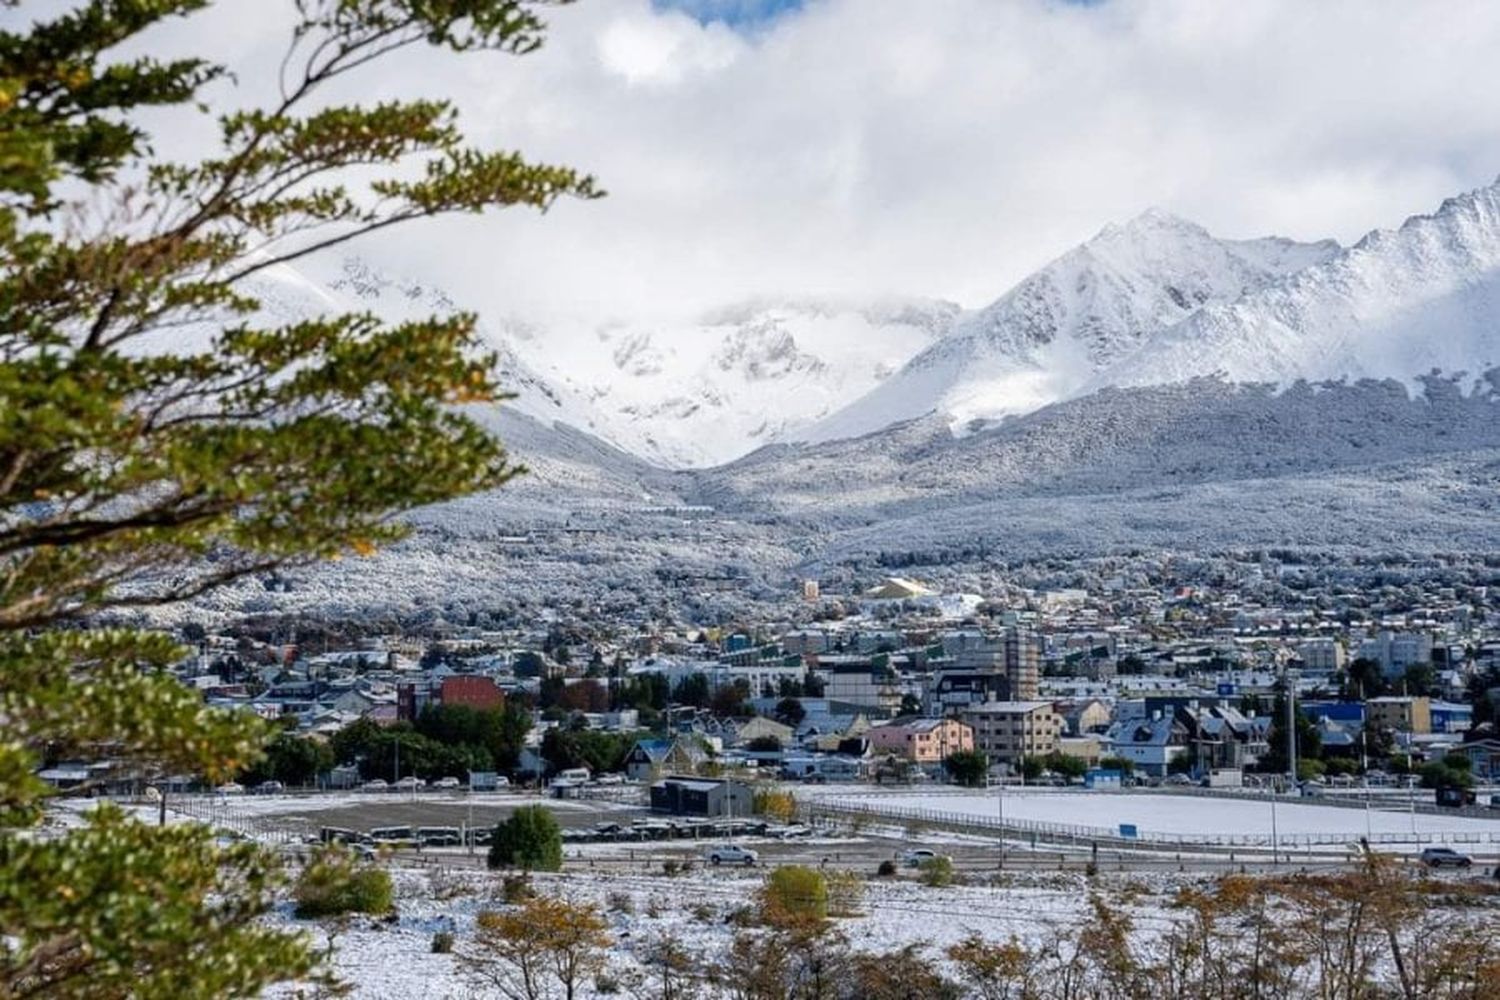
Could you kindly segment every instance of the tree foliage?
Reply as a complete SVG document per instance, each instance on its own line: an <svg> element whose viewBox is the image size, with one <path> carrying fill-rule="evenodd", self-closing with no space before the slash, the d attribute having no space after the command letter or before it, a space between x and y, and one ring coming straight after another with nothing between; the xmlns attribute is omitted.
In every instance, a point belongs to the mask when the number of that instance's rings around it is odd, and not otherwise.
<svg viewBox="0 0 1500 1000"><path fill-rule="evenodd" d="M259 762L242 772L239 780L249 786L268 780L276 780L290 786L310 785L333 767L334 761L333 751L328 743L320 739L298 736L291 733L281 733L265 747L265 755Z"/></svg>
<svg viewBox="0 0 1500 1000"><path fill-rule="evenodd" d="M530 871L557 871L561 869L562 855L561 829L552 812L541 806L533 805L517 808L509 818L497 824L494 829L488 856L488 863L490 868L515 867Z"/></svg>
<svg viewBox="0 0 1500 1000"><path fill-rule="evenodd" d="M604 969L604 951L612 942L604 919L595 907L548 896L536 896L513 908L478 913L473 941L457 954L471 980L482 989L495 991L511 1000L541 1000L560 995L572 1000L589 977Z"/></svg>
<svg viewBox="0 0 1500 1000"><path fill-rule="evenodd" d="M955 783L970 787L977 787L984 784L989 768L988 756L979 751L958 751L947 755L943 762L944 767Z"/></svg>
<svg viewBox="0 0 1500 1000"><path fill-rule="evenodd" d="M191 598L228 581L290 565L365 553L404 534L398 513L502 483L515 472L504 450L464 409L503 398L470 314L385 325L371 315L337 315L282 322L262 308L259 285L282 265L375 231L425 218L516 205L545 210L560 197L596 197L592 178L468 144L448 102L410 98L368 106L336 103L329 85L355 82L401 51L527 53L540 44L544 27L531 0L300 0L285 5L295 20L274 103L220 114L217 151L193 163L157 158L139 112L190 115L225 96L229 75L210 58L119 57L121 51L150 52L153 27L213 7L211 0L80 0L0 33L0 718L7 720L0 750L0 935L5 938L0 996L257 996L266 985L313 972L305 941L261 927L274 870L248 848L220 852L202 832L143 827L108 809L64 835L37 840L12 832L38 821L48 791L32 776L40 754L90 754L105 746L123 778L192 774L223 782L255 763L269 734L257 719L210 710L167 672L181 653L161 635L122 629L76 629L106 613Z"/></svg>
<svg viewBox="0 0 1500 1000"><path fill-rule="evenodd" d="M567 730L554 727L545 732L541 747L541 754L548 764L549 773L585 766L594 774L618 771L621 767L625 757L637 741L634 733L600 731L584 729Z"/></svg>

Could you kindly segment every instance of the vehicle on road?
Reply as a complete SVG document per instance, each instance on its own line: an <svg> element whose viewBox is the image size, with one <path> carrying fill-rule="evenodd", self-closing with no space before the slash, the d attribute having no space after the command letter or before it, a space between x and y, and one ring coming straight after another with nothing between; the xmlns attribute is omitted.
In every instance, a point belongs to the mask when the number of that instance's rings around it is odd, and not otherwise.
<svg viewBox="0 0 1500 1000"><path fill-rule="evenodd" d="M1421 863L1431 868L1449 867L1466 868L1472 866L1472 859L1450 848L1444 847L1428 847L1421 852L1420 859Z"/></svg>
<svg viewBox="0 0 1500 1000"><path fill-rule="evenodd" d="M431 787L434 789L449 790L457 789L462 786L462 782L456 777L449 776L437 780L433 782Z"/></svg>
<svg viewBox="0 0 1500 1000"><path fill-rule="evenodd" d="M712 865L735 864L747 866L753 866L758 863L758 854L754 851L734 844L717 846L710 849L705 856Z"/></svg>
<svg viewBox="0 0 1500 1000"><path fill-rule="evenodd" d="M408 826L398 826L394 827L376 828L370 831L370 839L376 843L387 842L406 842L414 840L414 834L412 828Z"/></svg>
<svg viewBox="0 0 1500 1000"><path fill-rule="evenodd" d="M414 776L408 776L399 779L394 786L397 790L418 790L423 788L427 785L424 780Z"/></svg>
<svg viewBox="0 0 1500 1000"><path fill-rule="evenodd" d="M221 795L239 795L244 794L245 790L244 786L236 782L231 781L217 786L216 791Z"/></svg>
<svg viewBox="0 0 1500 1000"><path fill-rule="evenodd" d="M918 848L905 851L900 856L901 863L908 867L920 867L946 857L933 850L924 848Z"/></svg>
<svg viewBox="0 0 1500 1000"><path fill-rule="evenodd" d="M1189 786L1193 784L1192 778L1185 774L1177 773L1166 776L1165 784L1172 786Z"/></svg>
<svg viewBox="0 0 1500 1000"><path fill-rule="evenodd" d="M275 780L265 780L255 787L255 794L279 794L285 792L285 787L282 782Z"/></svg>
<svg viewBox="0 0 1500 1000"><path fill-rule="evenodd" d="M456 846L462 843L462 837L459 829L455 827L420 827L415 831L417 841L424 846Z"/></svg>
<svg viewBox="0 0 1500 1000"><path fill-rule="evenodd" d="M390 787L386 781L377 778L365 782L360 786L362 791L369 792L383 792L388 791Z"/></svg>

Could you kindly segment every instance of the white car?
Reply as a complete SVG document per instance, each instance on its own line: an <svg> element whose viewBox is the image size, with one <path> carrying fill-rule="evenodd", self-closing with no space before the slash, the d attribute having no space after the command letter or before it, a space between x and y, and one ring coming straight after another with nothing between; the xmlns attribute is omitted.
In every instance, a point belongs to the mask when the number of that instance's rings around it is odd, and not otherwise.
<svg viewBox="0 0 1500 1000"><path fill-rule="evenodd" d="M216 790L220 795L239 795L244 794L245 790L244 786L236 782L231 781L220 785Z"/></svg>
<svg viewBox="0 0 1500 1000"><path fill-rule="evenodd" d="M927 848L918 848L905 851L900 857L902 864L909 867L919 867L933 862L946 856Z"/></svg>
<svg viewBox="0 0 1500 1000"><path fill-rule="evenodd" d="M426 782L422 779L412 776L408 776L399 779L394 786L397 790L416 790L426 787Z"/></svg>
<svg viewBox="0 0 1500 1000"><path fill-rule="evenodd" d="M365 782L361 786L361 790L367 792L386 792L390 787L385 780L376 778Z"/></svg>
<svg viewBox="0 0 1500 1000"><path fill-rule="evenodd" d="M748 866L754 866L758 861L758 855L755 851L732 844L716 846L710 849L705 856L712 865L733 864Z"/></svg>
<svg viewBox="0 0 1500 1000"><path fill-rule="evenodd" d="M431 787L435 789L451 790L461 788L462 782L458 778L449 776L434 781Z"/></svg>

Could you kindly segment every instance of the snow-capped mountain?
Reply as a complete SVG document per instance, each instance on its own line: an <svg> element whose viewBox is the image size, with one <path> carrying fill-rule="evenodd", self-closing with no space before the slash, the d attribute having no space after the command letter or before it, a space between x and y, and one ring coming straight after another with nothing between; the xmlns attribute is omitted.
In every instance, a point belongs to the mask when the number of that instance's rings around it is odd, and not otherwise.
<svg viewBox="0 0 1500 1000"><path fill-rule="evenodd" d="M516 345L552 384L568 388L597 411L604 425L594 431L649 460L668 467L704 467L720 464L785 437L862 396L943 335L959 311L952 303L915 300L869 303L803 301L746 303L679 324L613 324L582 331L549 330L547 337L517 338Z"/></svg>
<svg viewBox="0 0 1500 1000"><path fill-rule="evenodd" d="M1189 317L1207 305L1230 302L1340 252L1334 241L1305 244L1279 238L1219 240L1199 226L1152 208L1124 225L1112 225L1030 276L991 305L959 318L951 334L912 359L904 368L865 397L799 434L800 439L816 441L856 436L936 410L958 430L972 423L1029 411L1068 396L1161 330Z"/></svg>
<svg viewBox="0 0 1500 1000"><path fill-rule="evenodd" d="M548 425L558 421L571 427L608 438L608 432L588 403L575 395L565 386L556 385L541 375L518 354L506 329L497 330L481 320L478 333L486 345L497 354L499 383L513 397L502 405ZM345 297L345 309L370 310L389 322L455 314L463 309L443 290L380 273L363 260L351 257L343 260L338 274L329 283L330 290Z"/></svg>
<svg viewBox="0 0 1500 1000"><path fill-rule="evenodd" d="M1298 378L1394 377L1414 386L1418 377L1435 370L1477 376L1500 365L1500 183L1446 200L1434 214L1411 217L1396 230L1375 230L1347 250L1230 303L1212 305L1144 342L1136 351L1096 376L1093 386L1160 384L1213 373L1235 382L1264 381L1284 384Z"/></svg>

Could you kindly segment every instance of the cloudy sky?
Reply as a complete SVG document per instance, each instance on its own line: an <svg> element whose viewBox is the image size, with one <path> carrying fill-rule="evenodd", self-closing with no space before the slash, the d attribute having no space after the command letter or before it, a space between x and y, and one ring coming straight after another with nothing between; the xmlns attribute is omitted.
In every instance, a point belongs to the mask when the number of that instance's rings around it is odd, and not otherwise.
<svg viewBox="0 0 1500 1000"><path fill-rule="evenodd" d="M520 59L489 54L414 58L359 83L367 97L439 94L456 98L476 139L586 168L611 192L604 202L562 205L546 217L513 212L432 223L361 247L382 266L438 282L487 312L542 318L565 315L643 319L761 295L928 295L977 306L1100 227L1156 205L1198 221L1220 235L1352 239L1500 175L1500 3L1265 0L1194 2L1018 0L585 0L549 14L552 30L544 50ZM229 0L234 11L195 21L190 39L236 63L247 93L281 42L268 0Z"/></svg>

